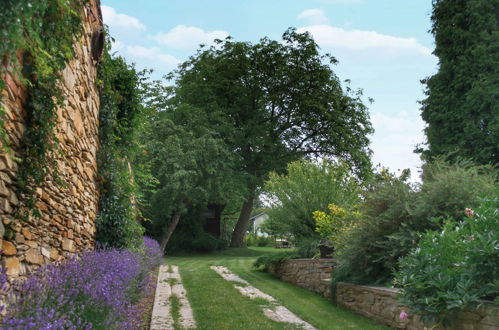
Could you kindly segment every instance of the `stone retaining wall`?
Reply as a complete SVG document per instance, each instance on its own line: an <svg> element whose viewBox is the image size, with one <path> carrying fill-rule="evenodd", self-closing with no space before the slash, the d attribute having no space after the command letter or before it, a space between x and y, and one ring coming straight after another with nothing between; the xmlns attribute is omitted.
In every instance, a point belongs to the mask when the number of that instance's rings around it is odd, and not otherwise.
<svg viewBox="0 0 499 330"><path fill-rule="evenodd" d="M410 315L406 320L401 320L399 316L402 311L409 313L409 310L397 301L397 289L356 285L347 283L338 283L336 297L337 304L380 323L397 329L418 330L426 329L417 315ZM314 292L326 298L331 298L330 283L331 273L334 268L334 261L330 259L290 259L270 267L269 272L284 281ZM458 313L454 319L452 330L499 330L499 306L490 304L485 304L477 310L468 310Z"/></svg>
<svg viewBox="0 0 499 330"><path fill-rule="evenodd" d="M331 273L334 267L334 261L331 259L290 259L283 261L277 265L271 266L269 270L270 273L284 281L306 289L324 297L329 298L331 297L330 285Z"/></svg>
<svg viewBox="0 0 499 330"><path fill-rule="evenodd" d="M402 311L408 312L408 309L397 301L397 297L398 290L389 288L355 285L347 283L338 283L336 295L336 300L337 304L352 310L379 323L398 329L417 330L425 329L418 315L412 316L410 314L408 319L402 320L398 317ZM468 310L458 313L453 319L453 323L450 329L455 330L495 330L499 329L499 307L491 304L485 304L477 310ZM443 328L434 328L437 330Z"/></svg>
<svg viewBox="0 0 499 330"><path fill-rule="evenodd" d="M62 184L58 184L53 175L49 175L43 185L36 189L38 201L36 205L42 216L38 218L32 217L26 221L13 218L13 211L20 202L15 190L17 166L15 159L21 157L19 150L25 129L26 112L23 107L28 95L28 90L12 72L11 66L4 64L7 72L2 78L6 83L1 100L5 110L5 128L10 141L13 154L0 154L0 236L1 264L6 267L9 277L13 278L24 275L40 265L55 261L94 246L95 221L98 205L96 156L98 145L98 131L99 97L96 85L97 73L97 54L101 45L102 17L98 0L93 0L88 2L82 13L84 29L81 39L75 42L75 58L68 63L62 74L61 86L65 97L64 105L57 110L57 128L60 149L62 153L56 157L59 174Z"/></svg>

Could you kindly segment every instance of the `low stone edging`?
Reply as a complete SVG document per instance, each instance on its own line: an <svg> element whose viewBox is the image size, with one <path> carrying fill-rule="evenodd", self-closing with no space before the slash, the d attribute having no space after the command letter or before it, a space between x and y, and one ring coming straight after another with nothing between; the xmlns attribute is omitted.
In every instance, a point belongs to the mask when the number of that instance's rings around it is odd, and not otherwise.
<svg viewBox="0 0 499 330"><path fill-rule="evenodd" d="M398 289L366 286L341 282L337 285L335 298L338 305L353 311L377 322L397 329L418 330L426 329L418 315L410 316L402 321L399 316L402 311L409 313L408 309L397 300ZM326 298L331 298L330 278L335 264L334 259L289 259L269 267L269 272L280 279L291 284L304 288ZM453 320L452 330L499 330L499 306L485 302L479 309L467 309L457 314Z"/></svg>

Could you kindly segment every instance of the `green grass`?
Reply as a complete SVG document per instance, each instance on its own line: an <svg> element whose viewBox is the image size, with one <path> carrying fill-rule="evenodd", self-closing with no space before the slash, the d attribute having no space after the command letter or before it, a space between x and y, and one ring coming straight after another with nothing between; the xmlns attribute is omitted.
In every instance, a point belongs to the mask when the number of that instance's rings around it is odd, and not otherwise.
<svg viewBox="0 0 499 330"><path fill-rule="evenodd" d="M168 256L165 261L171 265L178 265L184 286L198 325L198 329L215 330L249 329L253 330L264 329L295 329L290 324L280 323L271 320L264 316L261 310L262 301L252 300L243 296L233 287L233 283L224 280L209 267L213 265L227 266L231 271L266 293L274 297L282 304L304 320L321 330L359 329L363 330L386 329L390 328L377 325L363 317L341 308L334 306L331 302L308 291L283 282L266 273L251 269L257 257L265 253L281 251L274 248L262 247L250 247L252 248L230 249L214 254Z"/></svg>
<svg viewBox="0 0 499 330"><path fill-rule="evenodd" d="M169 299L170 306L171 310L171 314L174 322L174 329L177 330L183 329L182 328L179 323L180 319L180 299L175 295L171 295Z"/></svg>

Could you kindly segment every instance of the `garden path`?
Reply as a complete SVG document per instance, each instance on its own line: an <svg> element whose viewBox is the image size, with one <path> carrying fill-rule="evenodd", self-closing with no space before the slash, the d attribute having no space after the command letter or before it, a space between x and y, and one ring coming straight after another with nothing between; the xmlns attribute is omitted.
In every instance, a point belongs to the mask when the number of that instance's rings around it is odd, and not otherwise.
<svg viewBox="0 0 499 330"><path fill-rule="evenodd" d="M160 265L158 275L157 286L151 320L150 330L167 330L180 328L183 329L189 329L196 328L196 323L193 316L192 310L186 295L186 291L181 281L178 266L174 265Z"/></svg>
<svg viewBox="0 0 499 330"><path fill-rule="evenodd" d="M336 307L331 302L308 291L278 280L269 274L252 269L252 265L258 256L267 253L274 253L279 251L274 248L241 248L237 249L228 249L218 253L208 254L166 256L166 264L178 266L196 322L197 329L206 330L235 330L239 329L250 330L279 330L302 329L306 322L311 328L329 330L359 329L366 330L380 330L389 328L375 324L371 321L344 309ZM284 322L276 316L280 311L284 314L286 310L293 314L301 323L288 323ZM225 279L212 269L211 266L223 266L227 271L223 272ZM247 294L262 296L250 299L241 292L250 292ZM180 329L180 324L174 325L174 329ZM290 315L284 317L289 321ZM274 319L268 317L272 315Z"/></svg>

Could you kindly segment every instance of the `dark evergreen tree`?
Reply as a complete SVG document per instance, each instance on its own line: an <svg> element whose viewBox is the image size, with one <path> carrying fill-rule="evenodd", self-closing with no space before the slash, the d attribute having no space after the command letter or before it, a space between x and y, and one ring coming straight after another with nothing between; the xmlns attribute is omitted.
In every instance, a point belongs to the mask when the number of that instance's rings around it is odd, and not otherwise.
<svg viewBox="0 0 499 330"><path fill-rule="evenodd" d="M437 74L423 81L427 87L426 91L427 97L422 103L422 118L427 124L425 131L427 138L426 148L419 149L425 159L432 159L438 155L452 154L452 157L466 157L482 164L490 163L499 164L499 4L499 0L434 0L432 19L433 24L431 32L434 33L436 46L434 53L439 59L439 70Z"/></svg>

